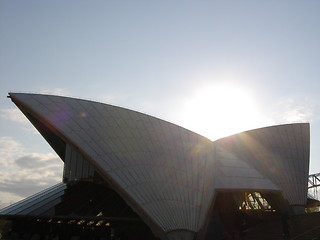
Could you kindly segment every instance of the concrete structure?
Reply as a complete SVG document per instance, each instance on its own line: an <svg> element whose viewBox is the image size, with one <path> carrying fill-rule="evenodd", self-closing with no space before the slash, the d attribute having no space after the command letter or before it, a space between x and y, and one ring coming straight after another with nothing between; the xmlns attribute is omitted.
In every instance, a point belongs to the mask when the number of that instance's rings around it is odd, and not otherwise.
<svg viewBox="0 0 320 240"><path fill-rule="evenodd" d="M246 200L244 196L250 196L261 210L266 206L259 199L263 198L274 211L302 213L306 204L309 166L309 124L305 123L274 126L248 131L227 137L213 142L206 138L174 124L134 111L101 103L65 97L33 94L10 93L11 100L16 104L52 147L64 162L63 184L79 181L102 182L119 195L151 230L155 237L168 240L179 239L205 239L209 236L208 229L215 224L215 213L222 209L240 210ZM20 215L12 210L18 207L16 205L0 211L3 216ZM63 192L67 186L61 184L58 191Z"/></svg>

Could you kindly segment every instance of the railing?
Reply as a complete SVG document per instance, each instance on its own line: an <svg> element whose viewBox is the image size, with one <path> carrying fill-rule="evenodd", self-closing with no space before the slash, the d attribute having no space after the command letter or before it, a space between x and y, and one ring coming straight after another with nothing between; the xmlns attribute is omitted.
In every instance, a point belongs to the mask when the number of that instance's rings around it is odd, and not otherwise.
<svg viewBox="0 0 320 240"><path fill-rule="evenodd" d="M320 188L320 173L315 173L317 174L313 174L309 175L308 184L308 189L313 195L317 200L320 200L319 192Z"/></svg>

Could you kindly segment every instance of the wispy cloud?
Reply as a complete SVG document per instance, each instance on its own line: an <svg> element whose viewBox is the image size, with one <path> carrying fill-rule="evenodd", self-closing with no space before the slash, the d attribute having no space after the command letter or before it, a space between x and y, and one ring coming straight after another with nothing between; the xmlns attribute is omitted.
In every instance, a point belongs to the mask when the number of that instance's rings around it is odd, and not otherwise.
<svg viewBox="0 0 320 240"><path fill-rule="evenodd" d="M318 102L314 100L309 98L291 97L285 97L287 98L280 99L274 106L278 109L272 113L272 117L276 123L285 123L308 122L312 122L318 118L319 118L316 113L316 109L320 106Z"/></svg>
<svg viewBox="0 0 320 240"><path fill-rule="evenodd" d="M0 137L0 194L2 197L0 204L2 207L27 196L53 185L61 181L62 173L62 162L54 153L33 153L24 148L20 143L9 137Z"/></svg>
<svg viewBox="0 0 320 240"><path fill-rule="evenodd" d="M29 121L27 119L19 109L15 108L10 108L8 109L0 109L0 117L4 119L16 122L25 124L29 124Z"/></svg>
<svg viewBox="0 0 320 240"><path fill-rule="evenodd" d="M28 120L20 110L16 108L10 108L6 109L0 109L0 118L7 120L12 122L19 123L19 125L18 127L25 131L31 132L31 133L35 134L39 134L39 132L34 128L33 128L31 124Z"/></svg>
<svg viewBox="0 0 320 240"><path fill-rule="evenodd" d="M56 156L55 156L51 153L44 154L36 153L31 153L29 154L23 155L23 156L16 159L15 160L15 164L21 168L24 169L36 169L47 168L53 165L54 166L55 166L58 160Z"/></svg>
<svg viewBox="0 0 320 240"><path fill-rule="evenodd" d="M119 106L124 107L124 105L128 104L128 102L129 100L127 95L120 93L110 93L108 94L102 94L95 96L98 98L94 100L104 103L116 105Z"/></svg>
<svg viewBox="0 0 320 240"><path fill-rule="evenodd" d="M1 209L18 201L21 200L21 197L20 197L15 194L14 194L7 192L1 192L0 190L1 196L0 205L0 209Z"/></svg>
<svg viewBox="0 0 320 240"><path fill-rule="evenodd" d="M5 166L11 163L8 163L8 160L12 160L14 157L20 157L21 153L22 155L24 151L24 149L20 143L16 141L9 137L0 137L0 166Z"/></svg>
<svg viewBox="0 0 320 240"><path fill-rule="evenodd" d="M45 94L49 94L61 96L71 96L71 92L68 90L64 88L53 88L51 89L41 89L40 88L39 93Z"/></svg>

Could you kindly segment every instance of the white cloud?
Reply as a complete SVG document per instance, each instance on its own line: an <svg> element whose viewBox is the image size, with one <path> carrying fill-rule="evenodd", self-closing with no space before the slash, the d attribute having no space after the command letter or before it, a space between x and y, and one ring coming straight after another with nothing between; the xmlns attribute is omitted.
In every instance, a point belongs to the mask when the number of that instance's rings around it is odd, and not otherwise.
<svg viewBox="0 0 320 240"><path fill-rule="evenodd" d="M1 118L16 122L25 124L29 124L29 122L28 120L18 108L12 108L8 109L0 109L0 116Z"/></svg>
<svg viewBox="0 0 320 240"><path fill-rule="evenodd" d="M1 196L0 205L0 209L1 209L18 201L21 200L21 197L13 193L3 192L0 191Z"/></svg>
<svg viewBox="0 0 320 240"><path fill-rule="evenodd" d="M57 158L53 153L47 153L43 154L39 153L28 153L30 154L25 154L21 157L15 159L15 164L20 167L22 168L31 169L46 167L53 165L51 164L55 165L55 162Z"/></svg>
<svg viewBox="0 0 320 240"><path fill-rule="evenodd" d="M24 150L24 149L20 143L16 141L9 137L0 137L0 165L4 166L4 165L8 164L8 161L11 160L15 157L19 157L21 153L22 155Z"/></svg>
<svg viewBox="0 0 320 240"><path fill-rule="evenodd" d="M132 102L127 95L119 93L113 93L111 94L105 94L97 95L95 101L97 101L103 103L109 104L122 107L127 107L128 109L128 105L132 104Z"/></svg>
<svg viewBox="0 0 320 240"><path fill-rule="evenodd" d="M70 96L71 94L72 93L68 90L63 88L53 88L51 89L41 89L38 91L42 94L58 95L59 96Z"/></svg>
<svg viewBox="0 0 320 240"><path fill-rule="evenodd" d="M277 123L291 123L306 122L310 122L314 121L317 117L316 113L316 109L319 105L317 101L314 100L309 98L291 97L287 97L279 100L277 104L276 103L274 107L278 109L272 113L272 119Z"/></svg>
<svg viewBox="0 0 320 240"><path fill-rule="evenodd" d="M9 109L0 109L0 118L2 118L9 121L19 123L19 128L23 129L22 130L30 132L30 133L38 135L39 133L31 124L27 118L24 115L18 108L11 108Z"/></svg>
<svg viewBox="0 0 320 240"><path fill-rule="evenodd" d="M54 153L36 153L30 152L21 145L20 143L9 137L0 137L0 193L1 197L0 208L11 203L21 199L55 184L61 181L62 175L62 169L63 163Z"/></svg>

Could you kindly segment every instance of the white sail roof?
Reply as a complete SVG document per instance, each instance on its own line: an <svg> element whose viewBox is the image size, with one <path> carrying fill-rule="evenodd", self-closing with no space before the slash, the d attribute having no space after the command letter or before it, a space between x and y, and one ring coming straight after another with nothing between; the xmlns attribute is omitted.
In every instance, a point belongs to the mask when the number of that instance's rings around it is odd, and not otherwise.
<svg viewBox="0 0 320 240"><path fill-rule="evenodd" d="M310 145L309 124L304 123L298 124L290 124L274 126L252 130L237 134L222 139L214 142L230 154L234 155L242 159L252 168L258 170L261 174L269 179L275 184L281 188L285 197L291 205L305 205L307 198L307 189L309 170L309 157Z"/></svg>

